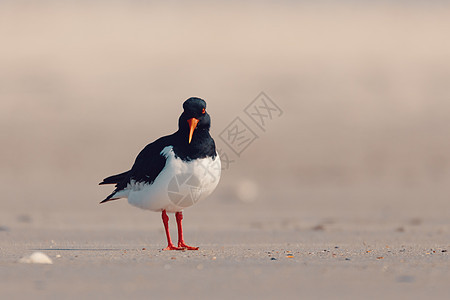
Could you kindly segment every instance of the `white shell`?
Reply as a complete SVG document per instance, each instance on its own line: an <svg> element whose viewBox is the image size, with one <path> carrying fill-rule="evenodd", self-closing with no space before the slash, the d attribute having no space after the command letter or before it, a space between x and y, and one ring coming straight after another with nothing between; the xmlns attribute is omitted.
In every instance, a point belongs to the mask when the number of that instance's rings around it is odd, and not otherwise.
<svg viewBox="0 0 450 300"><path fill-rule="evenodd" d="M51 264L53 263L51 259L45 254L41 252L35 252L28 256L26 256L24 257L19 260L20 263L25 263L44 264Z"/></svg>

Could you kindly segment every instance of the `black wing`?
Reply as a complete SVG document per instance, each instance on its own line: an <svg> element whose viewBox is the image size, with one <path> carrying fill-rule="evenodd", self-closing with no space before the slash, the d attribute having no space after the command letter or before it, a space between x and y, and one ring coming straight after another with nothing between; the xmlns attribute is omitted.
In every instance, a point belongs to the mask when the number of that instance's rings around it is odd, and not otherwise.
<svg viewBox="0 0 450 300"><path fill-rule="evenodd" d="M135 162L130 172L130 180L132 179L138 182L145 182L151 184L156 178L165 166L166 158L160 153L164 148L169 145L166 141L167 137L163 137L152 143L148 145L141 151L137 157Z"/></svg>
<svg viewBox="0 0 450 300"><path fill-rule="evenodd" d="M137 182L145 182L151 185L164 167L166 162L166 158L160 154L163 149L170 144L171 136L163 137L148 145L139 153L131 170L126 172L105 178L100 184L116 184L115 189L106 199L99 203L103 203L108 201L115 200L114 196L118 191L123 190L133 179Z"/></svg>

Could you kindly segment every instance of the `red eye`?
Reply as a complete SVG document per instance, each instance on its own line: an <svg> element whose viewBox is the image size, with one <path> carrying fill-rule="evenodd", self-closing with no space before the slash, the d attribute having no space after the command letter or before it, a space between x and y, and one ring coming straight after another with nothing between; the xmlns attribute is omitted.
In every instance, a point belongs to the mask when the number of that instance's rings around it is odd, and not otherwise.
<svg viewBox="0 0 450 300"><path fill-rule="evenodd" d="M202 114L205 114L205 108L202 109Z"/></svg>

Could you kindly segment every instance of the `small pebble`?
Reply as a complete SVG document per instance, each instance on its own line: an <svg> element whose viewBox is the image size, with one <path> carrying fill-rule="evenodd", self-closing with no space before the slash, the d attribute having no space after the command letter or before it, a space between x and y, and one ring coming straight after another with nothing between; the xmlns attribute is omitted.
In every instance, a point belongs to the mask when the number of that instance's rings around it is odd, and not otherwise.
<svg viewBox="0 0 450 300"><path fill-rule="evenodd" d="M346 261L350 261L350 258L345 258Z"/></svg>
<svg viewBox="0 0 450 300"><path fill-rule="evenodd" d="M142 250L146 250L146 248L142 248Z"/></svg>
<svg viewBox="0 0 450 300"><path fill-rule="evenodd" d="M273 257L269 260L277 260L277 259Z"/></svg>
<svg viewBox="0 0 450 300"><path fill-rule="evenodd" d="M213 258L212 256L212 260L216 260L218 258L214 256Z"/></svg>
<svg viewBox="0 0 450 300"><path fill-rule="evenodd" d="M175 257L171 257L172 260L175 260L177 258Z"/></svg>
<svg viewBox="0 0 450 300"><path fill-rule="evenodd" d="M384 259L384 257L383 256L379 256L379 257L376 258L378 259Z"/></svg>
<svg viewBox="0 0 450 300"><path fill-rule="evenodd" d="M312 230L318 231L322 231L326 229L325 228L324 225L320 224L317 225L313 227L312 226Z"/></svg>
<svg viewBox="0 0 450 300"><path fill-rule="evenodd" d="M402 276L398 276L396 279L397 282L408 283L416 281L414 280L416 279L412 276L404 275Z"/></svg>

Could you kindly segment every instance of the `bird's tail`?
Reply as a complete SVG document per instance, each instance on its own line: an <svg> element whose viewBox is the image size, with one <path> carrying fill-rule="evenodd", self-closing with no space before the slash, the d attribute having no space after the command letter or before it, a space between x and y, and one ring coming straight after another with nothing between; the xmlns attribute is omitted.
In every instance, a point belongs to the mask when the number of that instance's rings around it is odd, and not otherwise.
<svg viewBox="0 0 450 300"><path fill-rule="evenodd" d="M100 202L100 204L111 201L120 199L121 198L115 197L113 196L117 193L115 191L105 199L104 200Z"/></svg>
<svg viewBox="0 0 450 300"><path fill-rule="evenodd" d="M123 198L127 198L129 193L129 189L122 189L116 188L111 194L102 201L101 200L100 204L111 201L116 200Z"/></svg>
<svg viewBox="0 0 450 300"><path fill-rule="evenodd" d="M130 171L128 171L115 175L110 176L104 179L103 180L103 181L99 183L99 185L110 184L117 184L122 182L128 175Z"/></svg>
<svg viewBox="0 0 450 300"><path fill-rule="evenodd" d="M123 191L123 187L124 183L128 178L130 171L128 171L115 175L110 176L104 179L103 180L103 181L99 183L99 185L110 184L116 184L116 188L113 193L112 193L102 201L101 200L100 204L103 203L110 201L117 200L124 197Z"/></svg>

